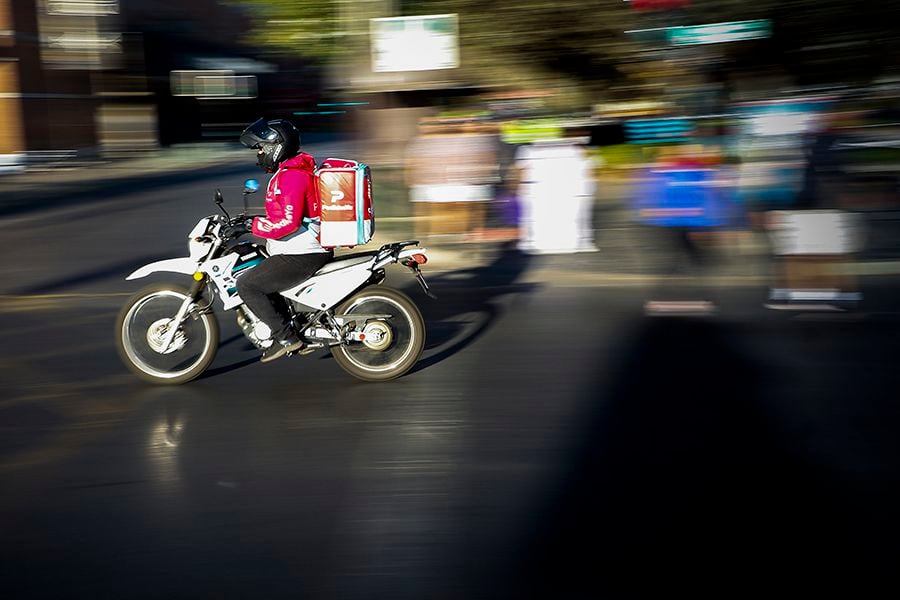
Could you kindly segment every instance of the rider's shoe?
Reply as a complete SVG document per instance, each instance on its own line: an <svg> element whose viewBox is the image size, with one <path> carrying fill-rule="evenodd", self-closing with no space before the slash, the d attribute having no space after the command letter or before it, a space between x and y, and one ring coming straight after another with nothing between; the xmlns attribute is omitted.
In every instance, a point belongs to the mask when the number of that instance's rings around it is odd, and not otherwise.
<svg viewBox="0 0 900 600"><path fill-rule="evenodd" d="M261 362L269 362L277 359L285 355L290 352L301 352L306 348L306 344L297 337L293 337L283 340L275 341L262 353Z"/></svg>

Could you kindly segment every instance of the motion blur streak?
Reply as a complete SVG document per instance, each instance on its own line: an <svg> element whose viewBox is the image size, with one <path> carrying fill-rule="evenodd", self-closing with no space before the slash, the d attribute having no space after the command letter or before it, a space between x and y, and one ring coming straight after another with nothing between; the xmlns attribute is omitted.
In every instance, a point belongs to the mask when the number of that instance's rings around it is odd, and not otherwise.
<svg viewBox="0 0 900 600"><path fill-rule="evenodd" d="M893 0L681 0L478 2L457 0L0 0L0 332L0 561L4 566L4 597L380 598L409 599L656 597L676 592L721 597L736 586L751 593L897 595L900 465L897 357L900 353L900 2ZM220 352L204 375L183 387L146 387L125 370L115 350L113 327L119 307L141 286L124 278L141 265L186 255L188 225L216 211L212 195L220 189L230 212L262 213L263 194L241 196L245 178L268 182L237 136L259 117L290 119L317 162L341 156L370 166L376 227L373 242L338 255L414 238L429 250L423 273L438 299L429 299L405 268L389 274L384 284L404 290L424 312L426 351L408 374L385 384L352 381L324 351L264 365L230 312L220 314ZM191 285L190 276L156 274L150 279Z"/></svg>

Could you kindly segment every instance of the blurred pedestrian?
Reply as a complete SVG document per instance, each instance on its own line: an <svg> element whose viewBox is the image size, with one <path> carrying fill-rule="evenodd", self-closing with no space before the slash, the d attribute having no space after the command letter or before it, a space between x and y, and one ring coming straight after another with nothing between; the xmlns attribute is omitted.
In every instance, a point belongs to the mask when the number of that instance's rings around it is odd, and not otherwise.
<svg viewBox="0 0 900 600"><path fill-rule="evenodd" d="M516 163L516 146L505 141L500 132L500 128L497 124L491 128L490 133L496 148L497 166L497 179L494 187L492 203L489 205L486 220L486 226L490 231L491 238L511 241L519 239L521 222L521 203L519 195L519 173Z"/></svg>
<svg viewBox="0 0 900 600"><path fill-rule="evenodd" d="M592 220L595 187L591 160L583 148L586 138L564 136L558 139L542 139L520 148L516 156L520 182L518 187L522 222L519 249L529 253L568 253L594 251Z"/></svg>
<svg viewBox="0 0 900 600"><path fill-rule="evenodd" d="M712 256L709 248L718 241L718 232L734 223L735 205L730 193L729 172L721 169L720 156L715 148L698 143L674 145L662 151L637 192L635 204L638 221L652 227L659 245L656 249L666 275L689 275L695 278L708 270ZM710 313L716 306L707 298L701 298L699 289L684 289L667 285L654 293L658 296L646 304L649 313Z"/></svg>

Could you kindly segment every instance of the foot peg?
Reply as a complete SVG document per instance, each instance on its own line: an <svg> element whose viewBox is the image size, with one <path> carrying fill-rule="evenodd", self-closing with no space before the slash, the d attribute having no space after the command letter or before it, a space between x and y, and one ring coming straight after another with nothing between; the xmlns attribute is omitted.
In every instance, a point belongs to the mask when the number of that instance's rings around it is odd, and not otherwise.
<svg viewBox="0 0 900 600"><path fill-rule="evenodd" d="M306 344L303 348L294 351L288 352L289 356L304 356L310 354L323 347L321 343Z"/></svg>

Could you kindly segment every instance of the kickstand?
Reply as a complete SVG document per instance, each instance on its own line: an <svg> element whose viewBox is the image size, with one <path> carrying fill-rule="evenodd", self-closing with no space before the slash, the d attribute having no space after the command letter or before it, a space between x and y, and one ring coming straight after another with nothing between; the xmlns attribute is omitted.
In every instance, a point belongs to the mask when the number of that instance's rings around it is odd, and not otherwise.
<svg viewBox="0 0 900 600"><path fill-rule="evenodd" d="M420 284L425 294L430 298L436 300L437 296L431 292L429 287L425 281L423 276L420 270L417 267L414 272L416 278Z"/></svg>

